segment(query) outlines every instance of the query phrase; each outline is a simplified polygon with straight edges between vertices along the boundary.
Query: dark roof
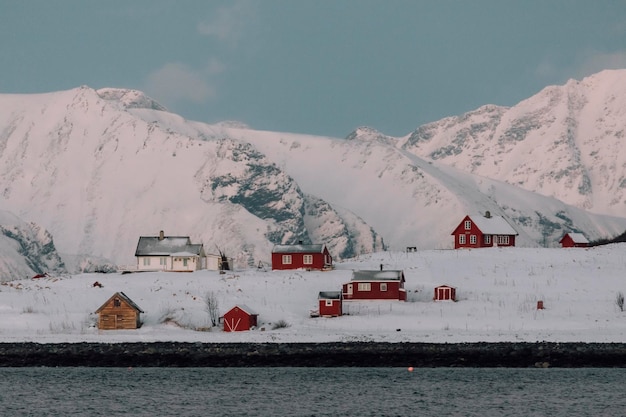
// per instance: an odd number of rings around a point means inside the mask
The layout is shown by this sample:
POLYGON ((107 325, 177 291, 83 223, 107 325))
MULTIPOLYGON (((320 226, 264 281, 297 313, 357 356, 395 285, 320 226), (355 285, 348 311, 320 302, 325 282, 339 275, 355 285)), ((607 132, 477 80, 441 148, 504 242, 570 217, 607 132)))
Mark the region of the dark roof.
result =
POLYGON ((135 256, 171 256, 176 254, 192 256, 204 256, 203 244, 192 244, 189 237, 185 236, 166 236, 162 238, 155 236, 154 237, 143 236, 139 238, 136 251, 135 256))
POLYGON ((341 299, 342 297, 342 292, 340 291, 321 291, 320 293, 319 291, 318 299, 341 299))
POLYGON ((352 277, 352 281, 404 281, 404 274, 402 270, 358 270, 353 272, 352 277))
POLYGON ((275 245, 271 253, 323 253, 325 246, 324 244, 297 244, 295 245, 275 245))
POLYGON ((132 307, 132 308, 141 313, 145 312, 134 302, 125 294, 122 292, 117 292, 114 294, 104 303, 102 305, 95 313, 99 313, 103 308, 107 306, 110 301, 115 298, 119 298, 132 307))

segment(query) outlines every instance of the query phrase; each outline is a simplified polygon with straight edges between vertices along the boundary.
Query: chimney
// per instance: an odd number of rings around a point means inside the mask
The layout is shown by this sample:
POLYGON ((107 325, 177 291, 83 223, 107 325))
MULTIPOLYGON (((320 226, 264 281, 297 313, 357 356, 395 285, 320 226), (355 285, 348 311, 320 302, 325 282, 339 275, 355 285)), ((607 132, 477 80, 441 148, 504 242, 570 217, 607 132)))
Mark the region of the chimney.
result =
POLYGON ((383 271, 383 265, 381 262, 380 267, 380 271, 383 271))
POLYGON ((487 218, 491 218, 491 216, 490 211, 486 211, 484 217, 487 218))
POLYGON ((159 233, 159 240, 163 240, 164 238, 164 232, 162 229, 159 233))

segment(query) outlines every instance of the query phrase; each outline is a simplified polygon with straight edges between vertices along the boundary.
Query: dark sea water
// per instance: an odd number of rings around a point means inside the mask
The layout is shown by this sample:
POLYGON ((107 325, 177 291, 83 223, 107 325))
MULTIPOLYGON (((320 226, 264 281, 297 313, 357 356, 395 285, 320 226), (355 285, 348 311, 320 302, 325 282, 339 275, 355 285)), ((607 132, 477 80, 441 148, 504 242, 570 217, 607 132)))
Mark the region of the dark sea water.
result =
POLYGON ((626 369, 611 368, 543 369, 477 368, 417 368, 411 372, 405 368, 0 368, 0 416, 484 416, 626 416, 626 369))

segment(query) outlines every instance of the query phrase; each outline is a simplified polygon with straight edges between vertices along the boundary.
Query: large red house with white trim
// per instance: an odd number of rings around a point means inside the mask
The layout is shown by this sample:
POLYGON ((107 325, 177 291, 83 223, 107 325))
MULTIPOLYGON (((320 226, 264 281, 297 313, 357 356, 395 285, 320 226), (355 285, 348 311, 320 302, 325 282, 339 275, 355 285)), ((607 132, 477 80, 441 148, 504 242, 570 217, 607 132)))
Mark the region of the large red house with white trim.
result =
POLYGON ((332 269, 332 258, 325 244, 297 244, 295 245, 275 245, 272 251, 272 270, 304 269, 319 270, 332 269))
POLYGON ((589 247, 589 242, 585 236, 581 233, 566 233, 563 237, 559 242, 563 247, 589 247))
POLYGON ((473 216, 467 215, 455 229, 452 233, 454 237, 454 249, 465 248, 502 247, 510 247, 515 246, 515 238, 518 234, 508 222, 502 216, 493 216, 487 211, 484 216, 473 216))
POLYGON ((406 290, 404 289, 405 277, 403 271, 399 270, 384 270, 364 270, 354 271, 350 282, 343 284, 342 289, 342 295, 345 300, 395 300, 406 301, 406 290))

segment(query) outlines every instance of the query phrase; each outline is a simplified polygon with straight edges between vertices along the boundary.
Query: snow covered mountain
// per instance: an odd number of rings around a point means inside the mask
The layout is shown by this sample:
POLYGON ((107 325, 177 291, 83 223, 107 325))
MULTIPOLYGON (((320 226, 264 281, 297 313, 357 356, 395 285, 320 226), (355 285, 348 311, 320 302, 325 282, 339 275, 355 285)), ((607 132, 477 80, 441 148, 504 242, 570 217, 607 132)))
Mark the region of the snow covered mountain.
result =
POLYGON ((626 70, 607 70, 577 81, 572 79, 562 86, 551 86, 510 108, 488 105, 457 117, 451 117, 421 126, 404 140, 401 148, 422 157, 436 160, 466 172, 500 180, 545 195, 555 197, 567 203, 593 212, 621 216, 626 214, 626 117, 626 70))
MULTIPOLYGON (((595 85, 592 91, 615 90, 615 109, 604 110, 605 132, 612 132, 605 147, 588 147, 555 131, 562 101, 555 99, 543 105, 521 103, 510 110, 489 105, 463 116, 430 124, 403 138, 392 138, 369 128, 359 128, 345 139, 253 130, 233 122, 210 125, 183 119, 138 91, 81 87, 67 91, 28 95, 0 95, 0 191, 2 207, 27 222, 35 222, 50 231, 64 260, 75 259, 101 264, 107 260, 120 265, 132 262, 139 235, 155 235, 162 229, 166 234, 187 235, 213 253, 222 248, 241 268, 269 261, 272 244, 302 242, 327 243, 334 257, 340 259, 389 248, 452 248, 451 232, 464 215, 487 212, 507 217, 520 233, 520 246, 554 246, 565 231, 581 231, 591 239, 616 235, 626 230, 626 217, 617 209, 625 203, 618 193, 612 201, 600 198, 625 183, 626 155, 617 145, 624 125, 616 116, 626 101, 626 81, 620 90, 602 83, 617 82, 610 71, 577 84, 595 85), (535 130, 549 136, 550 144, 539 144, 535 130), (522 107, 535 116, 522 117, 522 107), (532 190, 533 184, 544 188, 532 190)), ((579 111, 570 113, 567 128, 595 125, 594 135, 600 135, 602 122, 589 120, 593 104, 606 105, 580 88, 576 94, 579 111)), ((552 87, 539 94, 569 88, 573 81, 562 87, 552 87)))

